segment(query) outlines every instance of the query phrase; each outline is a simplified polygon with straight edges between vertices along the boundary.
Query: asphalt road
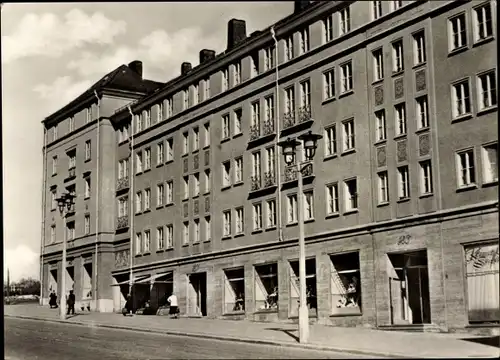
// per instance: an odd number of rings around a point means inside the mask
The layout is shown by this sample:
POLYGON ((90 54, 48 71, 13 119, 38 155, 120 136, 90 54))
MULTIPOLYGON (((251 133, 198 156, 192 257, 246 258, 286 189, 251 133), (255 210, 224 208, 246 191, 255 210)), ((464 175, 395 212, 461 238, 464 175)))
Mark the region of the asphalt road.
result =
POLYGON ((241 358, 248 359, 271 358, 275 359, 312 358, 317 359, 340 358, 362 358, 362 356, 336 352, 327 352, 294 348, 243 343, 188 337, 163 335, 123 330, 52 323, 36 320, 4 318, 5 340, 4 339, 5 359, 10 360, 22 360, 27 359, 38 360, 47 359, 54 360, 71 359, 75 360, 110 359, 212 359, 218 358, 235 359, 241 358))

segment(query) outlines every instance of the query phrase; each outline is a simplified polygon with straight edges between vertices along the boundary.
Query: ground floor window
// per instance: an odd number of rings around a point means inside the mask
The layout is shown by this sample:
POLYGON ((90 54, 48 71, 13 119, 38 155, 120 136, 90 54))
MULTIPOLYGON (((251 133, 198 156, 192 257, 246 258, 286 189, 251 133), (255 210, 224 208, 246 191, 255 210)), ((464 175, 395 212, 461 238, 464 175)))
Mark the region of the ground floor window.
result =
MULTIPOLYGON (((308 306, 310 315, 317 316, 317 298, 316 265, 315 259, 306 259, 306 294, 307 306, 308 306)), ((289 305, 290 312, 290 316, 298 316, 298 311, 300 300, 299 261, 290 261, 290 307, 289 305)))
POLYGON ((467 288, 468 312, 469 322, 473 323, 488 322, 500 322, 500 288, 499 284, 500 280, 499 275, 499 243, 485 243, 465 247, 465 260, 466 266, 467 288))
POLYGON ((244 274, 244 268, 239 268, 237 269, 232 269, 224 270, 225 279, 224 280, 225 284, 224 297, 224 313, 239 312, 245 310, 245 297, 244 274))
POLYGON ((334 315, 357 314, 361 314, 361 294, 360 273, 359 252, 348 253, 333 255, 330 256, 331 264, 331 274, 330 278, 331 286, 331 313, 334 315))
POLYGON ((256 274, 255 279, 255 308, 257 311, 262 310, 278 310, 278 285, 277 266, 276 262, 271 264, 261 265, 255 267, 256 274))

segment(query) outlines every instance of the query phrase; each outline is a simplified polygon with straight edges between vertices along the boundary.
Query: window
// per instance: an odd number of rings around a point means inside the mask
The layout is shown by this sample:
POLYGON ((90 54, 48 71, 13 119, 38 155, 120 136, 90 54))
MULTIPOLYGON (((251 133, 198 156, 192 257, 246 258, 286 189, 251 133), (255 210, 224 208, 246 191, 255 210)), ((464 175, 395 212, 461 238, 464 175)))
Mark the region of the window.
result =
POLYGON ((265 109, 265 121, 266 123, 270 123, 273 122, 274 116, 274 98, 271 94, 271 96, 269 96, 264 99, 265 109))
POLYGON ((266 169, 267 173, 273 176, 274 176, 275 172, 275 162, 276 164, 275 150, 274 146, 272 147, 266 148, 266 156, 267 160, 266 165, 266 169))
POLYGON ((360 264, 358 252, 330 255, 331 265, 330 283, 331 295, 331 313, 334 315, 342 315, 361 314, 361 303, 360 264))
POLYGON ((407 130, 406 115, 405 104, 403 103, 395 106, 396 128, 396 135, 401 135, 406 134, 407 130))
POLYGON ((327 100, 333 98, 335 95, 335 76, 334 69, 332 69, 322 74, 324 75, 323 76, 323 81, 324 87, 323 100, 327 100))
POLYGON ((231 184, 231 168, 230 161, 227 161, 222 164, 222 168, 223 176, 222 183, 223 187, 230 186, 231 184))
POLYGON ((69 161, 69 169, 72 169, 76 167, 76 151, 72 150, 74 151, 72 151, 68 153, 69 161))
POLYGON ((145 232, 144 230, 144 253, 149 253, 150 251, 151 238, 150 235, 150 230, 146 230, 145 232))
POLYGON ((227 210, 223 212, 223 236, 230 236, 231 234, 231 211, 229 210, 227 210))
POLYGON ((140 213, 142 210, 142 191, 141 193, 140 191, 136 193, 136 214, 140 213))
POLYGON ((50 244, 55 243, 56 239, 56 227, 55 225, 51 225, 50 234, 50 244))
POLYGON ((376 81, 380 80, 384 78, 384 73, 383 56, 383 52, 382 47, 378 49, 373 51, 374 73, 374 81, 376 81))
POLYGON ((236 219, 236 234, 240 234, 244 232, 244 211, 243 207, 242 207, 235 209, 236 219))
POLYGON ((469 114, 471 111, 471 104, 469 83, 468 79, 461 81, 452 85, 452 99, 453 103, 452 105, 453 117, 455 118, 469 114))
POLYGON ((136 134, 142 131, 143 125, 143 119, 141 115, 137 114, 136 116, 135 114, 136 126, 136 130, 135 132, 136 134))
POLYGON ((129 174, 129 161, 128 159, 124 159, 120 161, 119 160, 118 169, 118 178, 121 179, 128 178, 129 174))
POLYGON ((343 124, 343 135, 344 141, 343 146, 344 146, 343 150, 344 152, 355 148, 355 136, 354 119, 350 119, 352 120, 344 121, 343 124))
POLYGON ((229 68, 227 68, 223 70, 222 75, 222 91, 227 91, 229 88, 229 68))
POLYGON ((166 113, 165 116, 165 118, 168 118, 172 116, 173 114, 173 100, 172 98, 168 98, 165 100, 165 104, 164 108, 166 113))
POLYGON ((160 122, 164 119, 164 110, 163 108, 164 106, 163 102, 161 102, 157 104, 157 121, 160 122))
POLYGON ((207 169, 204 171, 205 177, 205 194, 210 192, 211 187, 210 170, 211 169, 207 169))
POLYGON ((53 137, 53 141, 57 140, 58 136, 58 124, 55 124, 52 129, 53 129, 53 133, 52 131, 53 137))
POLYGON ((335 214, 339 212, 339 202, 338 185, 337 183, 333 183, 326 186, 327 208, 327 215, 330 215, 335 214))
POLYGON ((257 100, 257 102, 253 102, 251 106, 252 110, 252 126, 259 126, 260 122, 260 104, 257 100))
POLYGON ((148 210, 150 209, 151 197, 151 191, 148 187, 148 189, 145 189, 144 194, 144 210, 148 210))
POLYGON ((251 63, 251 77, 254 77, 259 74, 259 57, 257 53, 255 53, 250 57, 251 63))
POLYGON ((141 254, 142 250, 142 233, 136 233, 136 255, 139 254, 141 254))
POLYGON ((199 103, 199 86, 200 85, 196 84, 194 85, 193 86, 193 95, 194 93, 193 105, 195 105, 199 103))
POLYGON ((339 35, 343 35, 349 32, 351 27, 350 20, 350 10, 349 6, 348 6, 343 9, 339 11, 339 19, 340 17, 339 26, 339 35))
POLYGON ((300 103, 301 107, 309 107, 311 102, 310 85, 310 80, 307 80, 300 83, 300 103))
POLYGON ((404 70, 404 59, 403 44, 402 40, 400 40, 393 43, 392 44, 392 52, 393 68, 393 72, 395 73, 400 72, 404 70))
POLYGON ((194 136, 193 143, 193 151, 195 151, 199 149, 199 129, 200 128, 197 127, 193 128, 193 138, 194 136))
POLYGON ((262 228, 262 207, 261 203, 257 203, 253 204, 253 229, 254 231, 263 229, 262 228))
POLYGON ((204 147, 206 147, 210 146, 210 122, 209 124, 208 122, 204 124, 204 147))
POLYGON ((464 247, 467 285, 467 295, 468 317, 470 323, 498 323, 499 319, 500 297, 498 289, 499 279, 499 245, 497 241, 496 243, 482 243, 464 247))
POLYGON ((478 76, 478 91, 479 109, 483 110, 497 105, 496 75, 494 70, 478 76))
POLYGON ((205 218, 205 228, 204 226, 205 232, 205 236, 204 241, 210 241, 211 239, 211 220, 210 216, 206 217, 205 218))
POLYGON ((402 166, 397 169, 398 171, 398 193, 399 199, 405 199, 410 197, 409 176, 409 171, 408 166, 402 166))
POLYGON ((238 110, 234 110, 234 135, 236 135, 242 133, 242 109, 236 109, 238 110))
POLYGON ((234 160, 235 164, 235 183, 238 183, 243 182, 243 157, 239 157, 234 160))
POLYGON ((66 224, 67 238, 68 241, 75 239, 75 222, 73 221, 71 222, 69 222, 66 224))
POLYGON ((352 71, 352 64, 353 63, 349 62, 342 65, 341 66, 341 93, 345 93, 352 90, 353 86, 352 71))
POLYGON ((140 151, 139 150, 136 154, 136 172, 137 174, 142 172, 143 170, 142 156, 142 152, 140 151))
POLYGON ((271 199, 266 202, 267 208, 267 226, 268 228, 275 227, 276 225, 276 201, 275 199, 271 199))
POLYGON ((459 187, 466 187, 475 184, 475 169, 474 152, 472 148, 468 150, 457 153, 457 158, 458 183, 459 187))
POLYGON ((173 203, 173 182, 171 179, 169 182, 168 180, 166 184, 167 186, 166 199, 166 203, 169 204, 173 203))
POLYGON ((383 172, 378 173, 378 200, 379 204, 387 203, 389 201, 388 180, 388 175, 387 171, 383 171, 383 172))
POLYGON ((275 46, 273 46, 266 48, 264 51, 264 61, 265 71, 271 70, 275 65, 274 62, 274 52, 275 46))
POLYGON ((157 230, 156 234, 157 244, 157 249, 163 249, 165 245, 164 238, 164 228, 162 227, 158 227, 157 230))
POLYGON ((57 173, 58 158, 57 156, 53 156, 52 161, 52 175, 56 175, 57 173))
POLYGON ((256 152, 252 153, 252 176, 258 179, 260 179, 261 175, 261 155, 259 150, 258 152, 256 152))
POLYGON ((310 50, 310 42, 309 29, 308 27, 303 29, 299 32, 300 38, 300 49, 302 55, 310 50))
POLYGON ((432 173, 431 162, 430 160, 426 160, 419 163, 420 167, 420 190, 421 194, 430 194, 433 192, 432 177, 432 173))
POLYGON ((210 98, 210 79, 208 78, 204 80, 205 89, 204 94, 204 99, 206 100, 210 98))
POLYGON ((381 17, 382 15, 382 1, 372 1, 372 19, 375 20, 381 17))
POLYGON ((168 248, 172 248, 173 246, 174 232, 173 225, 171 224, 166 226, 166 247, 168 248))
POLYGON ((200 241, 200 224, 199 219, 195 219, 194 222, 194 241, 192 242, 196 243, 199 243, 200 241))
POLYGON ((284 48, 285 61, 291 60, 294 56, 294 49, 293 34, 285 39, 284 48))
POLYGON ((164 185, 162 184, 158 184, 157 187, 157 206, 162 206, 164 202, 164 185))
POLYGON ((334 35, 333 30, 333 15, 334 14, 330 15, 325 19, 323 21, 324 36, 325 42, 329 42, 333 40, 334 35))
POLYGON ((183 135, 183 155, 188 153, 189 151, 189 134, 188 132, 184 132, 183 135))
POLYGON ((188 199, 189 197, 189 176, 184 176, 183 179, 183 199, 188 199))
POLYGON ((239 85, 237 84, 241 83, 241 63, 238 62, 234 64, 234 85, 239 85))
POLYGON ((118 200, 118 215, 119 217, 128 216, 128 197, 123 197, 118 200))
POLYGON ((297 222, 297 194, 287 195, 287 220, 288 224, 294 223, 297 222))
POLYGON ((167 139, 166 143, 167 147, 166 160, 169 161, 173 161, 174 159, 174 154, 173 149, 174 143, 173 138, 169 138, 171 139, 167 139))
POLYGON ((424 31, 419 31, 413 35, 414 53, 414 65, 418 65, 426 62, 425 36, 425 35, 424 31))
MULTIPOLYGON (((316 262, 314 258, 305 260, 305 272, 306 294, 306 304, 308 309, 309 315, 313 317, 317 315, 317 297, 316 262)), ((298 316, 299 307, 298 306, 300 299, 300 280, 299 261, 289 261, 289 300, 288 298, 289 305, 289 317, 298 316)))
POLYGON ((474 11, 474 15, 473 19, 474 23, 474 38, 476 42, 493 36, 493 31, 492 14, 490 1, 484 4, 475 8, 474 11))
POLYGON ((271 310, 278 311, 278 279, 277 270, 278 272, 277 262, 265 265, 255 266, 255 284, 254 288, 255 300, 255 310, 260 311, 271 310))
POLYGON ((53 188, 55 189, 51 189, 51 210, 56 210, 58 205, 58 203, 56 199, 57 197, 57 189, 53 188))
POLYGON ((197 173, 193 175, 194 183, 194 195, 192 196, 198 196, 200 193, 200 184, 199 173, 197 173))
POLYGON ((163 142, 161 142, 157 144, 157 165, 159 165, 163 164, 164 160, 164 146, 163 142))
POLYGON ((428 106, 427 95, 426 95, 416 99, 417 111, 416 109, 417 123, 418 129, 421 129, 429 127, 428 108, 428 106))
POLYGON ((184 91, 183 89, 183 110, 185 110, 189 108, 189 89, 185 89, 184 91))
POLYGON ((396 0, 398 1, 391 1, 391 11, 394 11, 402 7, 402 1, 400 0, 396 0))
POLYGON ((344 192, 344 196, 346 203, 345 211, 352 211, 357 209, 358 201, 357 202, 358 197, 357 190, 357 179, 352 179, 344 181, 344 187, 345 191, 344 192))
POLYGON ((150 148, 146 148, 144 152, 144 160, 145 158, 144 165, 144 170, 149 170, 151 167, 151 150, 150 148))
POLYGON ((375 112, 376 122, 376 141, 381 141, 386 139, 386 127, 385 110, 381 110, 377 112, 375 112))
POLYGON ((498 181, 498 144, 496 143, 494 144, 486 145, 482 147, 483 163, 483 183, 489 183, 498 181))
POLYGON ((304 213, 304 219, 305 221, 314 219, 314 196, 313 191, 308 191, 303 193, 304 199, 304 205, 303 203, 304 209, 303 208, 304 213))
POLYGON ((449 46, 449 50, 452 51, 467 46, 466 20, 465 13, 463 13, 449 19, 448 26, 449 46))
POLYGON ((144 124, 144 128, 149 128, 151 125, 151 114, 150 110, 145 110, 144 112, 143 110, 144 124))
POLYGON ((85 199, 89 198, 91 194, 91 179, 90 177, 86 177, 84 180, 85 184, 85 191, 84 195, 85 199))
POLYGON ((93 116, 92 111, 92 107, 90 107, 86 109, 86 123, 90 123, 92 120, 93 116))
POLYGON ((86 214, 84 218, 84 234, 86 235, 90 234, 90 215, 88 214, 86 214))
POLYGON ((292 86, 286 89, 285 90, 285 115, 292 115, 292 117, 295 113, 295 101, 294 103, 295 98, 294 93, 294 87, 292 86))
POLYGON ((182 236, 183 245, 185 245, 189 244, 189 222, 184 222, 183 225, 183 238, 182 236))
POLYGON ((222 116, 222 139, 226 139, 230 137, 230 121, 229 114, 226 114, 222 116))
POLYGON ((91 159, 91 140, 87 140, 85 143, 85 161, 87 161, 91 159))
POLYGON ((245 310, 245 280, 244 267, 241 268, 228 270, 224 270, 225 277, 224 296, 224 313, 240 312, 245 310))

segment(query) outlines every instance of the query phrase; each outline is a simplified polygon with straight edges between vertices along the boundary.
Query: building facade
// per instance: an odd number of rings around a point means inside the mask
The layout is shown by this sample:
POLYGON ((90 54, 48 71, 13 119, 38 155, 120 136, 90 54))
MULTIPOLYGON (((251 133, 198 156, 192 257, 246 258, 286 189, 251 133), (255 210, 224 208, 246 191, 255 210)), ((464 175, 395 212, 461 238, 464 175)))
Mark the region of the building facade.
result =
MULTIPOLYGON (((179 297, 180 310, 188 316, 204 316, 263 321, 295 321, 298 314, 297 174, 285 165, 276 142, 310 131, 324 135, 304 177, 304 204, 307 292, 311 318, 320 323, 345 326, 406 327, 446 331, 495 324, 500 320, 498 285, 498 225, 496 3, 491 1, 341 1, 319 2, 296 1, 294 13, 270 27, 247 36, 244 20, 229 21, 227 50, 221 55, 206 49, 200 51, 200 65, 182 64, 181 75, 129 105, 99 116, 106 127, 106 157, 98 164, 77 164, 78 171, 101 171, 99 214, 103 234, 87 242, 97 248, 97 300, 107 304, 98 309, 120 311, 127 293, 132 293, 136 309, 148 302, 157 309, 173 290, 179 297)), ((44 280, 59 263, 57 245, 44 246, 44 280)), ((84 204, 75 210, 75 228, 86 223, 84 204)), ((74 248, 86 249, 86 239, 74 240, 74 248)), ((80 257, 74 271, 85 269, 86 257, 80 257)), ((75 134, 74 141, 83 148, 83 136, 75 134)), ((51 212, 46 212, 45 227, 50 223, 51 212)), ((86 277, 78 275, 83 290, 86 277)), ((48 195, 54 181, 44 187, 48 195)), ((56 149, 50 141, 45 149, 56 149)), ((47 133, 54 131, 46 121, 47 133)))

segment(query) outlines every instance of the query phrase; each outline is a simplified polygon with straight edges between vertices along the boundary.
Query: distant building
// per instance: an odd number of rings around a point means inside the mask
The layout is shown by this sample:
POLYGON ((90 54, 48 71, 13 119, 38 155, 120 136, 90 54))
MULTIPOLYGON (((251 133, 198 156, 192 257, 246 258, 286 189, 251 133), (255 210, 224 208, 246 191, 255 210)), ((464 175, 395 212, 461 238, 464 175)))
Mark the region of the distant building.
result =
MULTIPOLYGON (((79 301, 90 288, 98 311, 120 311, 131 282, 136 309, 148 301, 157 308, 175 288, 181 311, 187 315, 272 321, 294 321, 298 315, 297 179, 285 165, 276 142, 309 130, 324 135, 304 182, 304 209, 307 259, 306 269, 310 314, 315 321, 331 325, 446 330, 500 322, 498 286, 498 219, 496 2, 412 1, 295 1, 295 13, 274 24, 277 52, 270 27, 247 36, 244 21, 233 19, 228 24, 228 48, 223 54, 201 49, 199 66, 183 63, 180 76, 164 84, 139 79, 126 90, 119 85, 98 86, 99 108, 92 90, 44 121, 47 141, 45 159, 45 199, 44 296, 61 281, 60 257, 63 223, 58 213, 51 211, 51 198, 63 188, 78 195, 75 210, 66 221, 71 263, 66 272, 79 301), (97 116, 100 124, 100 160, 95 155, 97 116), (100 230, 95 236, 96 218, 100 230)), ((134 72, 124 65, 115 71, 134 72)))

